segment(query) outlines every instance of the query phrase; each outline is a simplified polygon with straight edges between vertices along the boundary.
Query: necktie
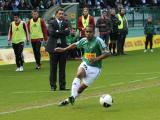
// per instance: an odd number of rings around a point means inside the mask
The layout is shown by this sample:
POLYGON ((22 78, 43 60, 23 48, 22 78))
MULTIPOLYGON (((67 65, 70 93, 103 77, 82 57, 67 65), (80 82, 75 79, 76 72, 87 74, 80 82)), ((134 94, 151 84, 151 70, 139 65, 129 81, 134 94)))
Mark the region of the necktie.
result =
POLYGON ((61 30, 61 25, 62 21, 59 21, 59 27, 61 30))

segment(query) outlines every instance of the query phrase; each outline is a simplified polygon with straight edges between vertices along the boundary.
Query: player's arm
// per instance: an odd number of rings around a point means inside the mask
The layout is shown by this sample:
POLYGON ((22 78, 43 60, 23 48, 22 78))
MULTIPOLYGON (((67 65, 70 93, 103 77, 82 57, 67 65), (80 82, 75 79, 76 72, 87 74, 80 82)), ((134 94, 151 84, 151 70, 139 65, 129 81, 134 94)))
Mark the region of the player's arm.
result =
POLYGON ((89 60, 91 64, 97 61, 99 61, 110 56, 112 54, 105 48, 102 52, 102 54, 101 55, 96 57, 97 58, 92 58, 89 60))
POLYGON ((95 60, 96 61, 97 61, 101 60, 110 56, 112 54, 106 49, 103 50, 101 55, 96 57, 95 60))
POLYGON ((12 35, 12 24, 10 24, 8 35, 8 45, 10 46, 11 45, 12 35))
POLYGON ((74 49, 77 47, 76 43, 74 43, 68 46, 69 47, 61 48, 59 47, 55 48, 55 52, 63 52, 74 49))

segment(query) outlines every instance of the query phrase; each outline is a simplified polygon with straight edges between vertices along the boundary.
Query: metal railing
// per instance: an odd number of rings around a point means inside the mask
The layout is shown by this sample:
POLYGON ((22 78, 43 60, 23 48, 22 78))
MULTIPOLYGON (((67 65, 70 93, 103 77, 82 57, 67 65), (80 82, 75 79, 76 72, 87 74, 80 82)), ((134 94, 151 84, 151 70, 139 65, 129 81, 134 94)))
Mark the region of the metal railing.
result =
MULTIPOLYGON (((12 20, 13 22, 13 13, 15 12, 11 11, 7 11, 9 10, 5 11, 0 11, 0 35, 6 35, 8 32, 9 26, 11 22, 12 20)), ((31 18, 31 10, 21 10, 19 11, 20 17, 22 20, 27 21, 31 18)), ((43 13, 47 11, 45 10, 41 11, 39 11, 40 16, 43 16, 43 13)))
MULTIPOLYGON (((148 16, 152 16, 153 17, 153 21, 155 25, 159 25, 160 23, 160 9, 159 9, 160 7, 142 7, 140 8, 135 8, 131 10, 128 10, 126 14, 127 20, 128 18, 129 26, 130 27, 143 27, 145 23, 148 16)), ((9 27, 10 22, 13 21, 13 11, 0 11, 0 35, 7 35, 9 27)), ((31 10, 21 10, 23 11, 19 11, 20 15, 20 18, 23 20, 27 21, 29 21, 27 20, 31 18, 31 10)), ((99 17, 101 14, 101 9, 94 8, 90 8, 90 13, 92 16, 99 17)), ((44 16, 42 15, 48 10, 44 10, 42 11, 38 11, 40 12, 40 16, 44 16)), ((80 15, 81 11, 82 12, 80 8, 78 14, 80 15)))

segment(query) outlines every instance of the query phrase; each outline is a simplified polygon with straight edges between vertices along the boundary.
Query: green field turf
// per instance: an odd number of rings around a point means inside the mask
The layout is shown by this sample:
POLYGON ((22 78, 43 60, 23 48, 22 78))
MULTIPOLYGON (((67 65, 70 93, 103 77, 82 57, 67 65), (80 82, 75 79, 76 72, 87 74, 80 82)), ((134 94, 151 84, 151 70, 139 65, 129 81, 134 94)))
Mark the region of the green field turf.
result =
MULTIPOLYGON (((142 49, 141 51, 128 52, 128 55, 123 56, 111 57, 103 61, 103 66, 102 71, 100 76, 76 101, 74 106, 69 105, 64 107, 57 107, 58 102, 62 100, 70 95, 70 91, 59 91, 51 92, 49 85, 49 62, 43 62, 42 68, 39 72, 34 69, 35 65, 32 63, 25 64, 24 68, 25 72, 15 72, 15 65, 10 65, 0 66, 0 120, 160 120, 160 53, 160 48, 155 49, 154 53, 143 53, 142 49), (102 107, 99 103, 99 96, 106 93, 111 94, 114 100, 113 106, 107 109, 102 107)), ((67 88, 70 88, 73 79, 80 61, 68 61, 66 70, 67 74, 67 88)))

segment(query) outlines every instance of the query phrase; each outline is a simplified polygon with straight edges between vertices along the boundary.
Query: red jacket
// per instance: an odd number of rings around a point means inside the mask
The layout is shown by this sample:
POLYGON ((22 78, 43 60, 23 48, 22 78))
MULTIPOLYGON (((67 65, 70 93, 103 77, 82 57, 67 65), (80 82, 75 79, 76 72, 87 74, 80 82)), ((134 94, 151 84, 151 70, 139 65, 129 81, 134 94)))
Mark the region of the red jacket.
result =
MULTIPOLYGON (((82 23, 82 16, 80 16, 78 20, 78 28, 80 32, 80 37, 85 37, 85 33, 83 24, 82 23)), ((94 25, 95 27, 95 22, 93 17, 91 16, 89 16, 89 23, 90 25, 94 25)))

